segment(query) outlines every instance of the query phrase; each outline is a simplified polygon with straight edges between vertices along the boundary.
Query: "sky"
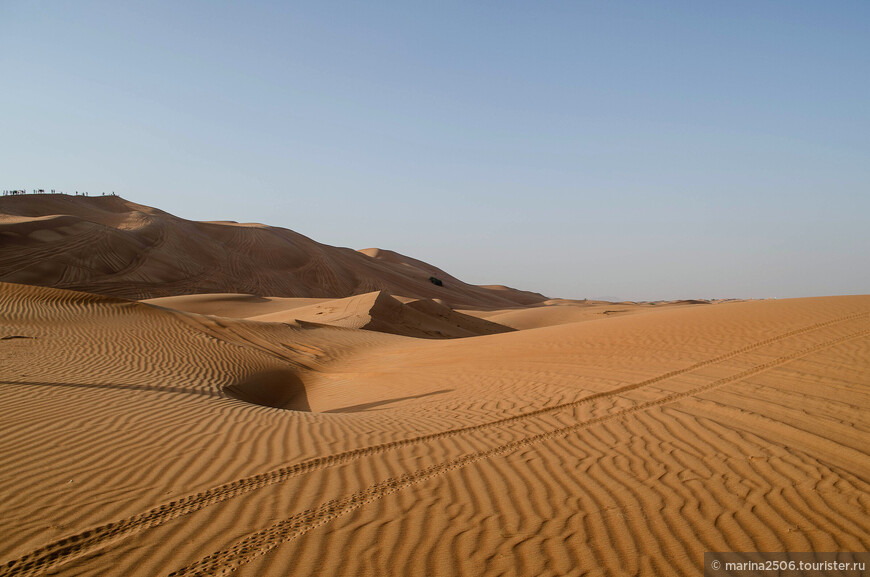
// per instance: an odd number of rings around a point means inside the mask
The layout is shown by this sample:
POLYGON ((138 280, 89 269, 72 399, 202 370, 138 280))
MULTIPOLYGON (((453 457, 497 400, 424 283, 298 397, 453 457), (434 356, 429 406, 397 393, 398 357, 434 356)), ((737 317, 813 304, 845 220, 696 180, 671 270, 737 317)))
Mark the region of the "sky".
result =
POLYGON ((648 300, 686 298, 775 298, 870 293, 870 1, 566 2, 469 1, 403 2, 42 1, 0 0, 0 188, 108 192, 190 219, 259 222, 291 229, 332 246, 388 248, 434 264, 469 283, 510 285, 555 297, 648 300))

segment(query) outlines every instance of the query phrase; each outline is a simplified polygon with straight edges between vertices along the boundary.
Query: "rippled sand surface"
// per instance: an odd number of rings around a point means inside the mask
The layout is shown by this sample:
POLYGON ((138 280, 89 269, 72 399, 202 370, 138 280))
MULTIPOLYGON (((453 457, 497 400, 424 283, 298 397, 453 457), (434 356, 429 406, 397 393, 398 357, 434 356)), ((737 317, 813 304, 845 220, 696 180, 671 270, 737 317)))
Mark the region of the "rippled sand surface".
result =
MULTIPOLYGON (((576 309, 568 322, 550 306, 503 312, 465 312, 517 330, 456 339, 419 338, 293 318, 292 307, 322 308, 327 301, 269 304, 265 319, 216 316, 60 289, 1 283, 0 299, 0 575, 405 575, 699 575, 704 550, 859 551, 870 549, 870 296, 639 307, 628 315, 576 309)), ((354 312, 374 319, 371 297, 354 312)), ((393 324, 423 322, 399 315, 393 324)))

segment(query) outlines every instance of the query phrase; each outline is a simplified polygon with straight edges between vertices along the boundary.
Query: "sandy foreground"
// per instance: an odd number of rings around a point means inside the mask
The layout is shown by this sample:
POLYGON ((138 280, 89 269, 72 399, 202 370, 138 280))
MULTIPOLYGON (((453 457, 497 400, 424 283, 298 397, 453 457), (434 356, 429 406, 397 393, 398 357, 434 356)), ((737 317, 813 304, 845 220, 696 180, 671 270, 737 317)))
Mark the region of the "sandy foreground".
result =
MULTIPOLYGON (((700 575, 704 551, 867 551, 870 542, 870 296, 655 306, 592 304, 565 309, 461 310, 461 315, 518 330, 445 341, 363 330, 383 297, 361 297, 330 309, 328 300, 187 297, 191 302, 142 303, 51 288, 1 283, 0 299, 0 575, 351 575, 700 575), (318 312, 330 313, 340 327, 314 321, 318 312), (308 319, 294 317, 293 308, 305 308, 308 319)), ((393 325, 430 322, 389 301, 393 325)), ((462 319, 464 329, 493 328, 462 319)))

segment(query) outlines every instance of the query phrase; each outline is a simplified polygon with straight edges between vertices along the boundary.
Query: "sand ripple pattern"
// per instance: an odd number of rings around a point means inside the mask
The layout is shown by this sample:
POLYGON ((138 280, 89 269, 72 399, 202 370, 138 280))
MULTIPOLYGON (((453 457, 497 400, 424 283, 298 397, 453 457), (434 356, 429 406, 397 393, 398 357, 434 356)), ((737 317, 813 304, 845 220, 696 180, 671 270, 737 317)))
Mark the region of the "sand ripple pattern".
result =
MULTIPOLYGON (((866 318, 869 313, 858 313, 803 327, 658 376, 602 393, 587 396, 578 400, 493 421, 315 458, 265 473, 244 478, 192 495, 172 501, 143 513, 65 538, 8 563, 0 571, 0 575, 29 575, 38 574, 121 539, 207 507, 295 477, 347 463, 357 459, 418 444, 425 444, 455 436, 463 436, 540 417, 620 395, 717 364, 786 339, 846 322, 866 318)), ((228 549, 222 550, 180 570, 176 574, 221 574, 235 569, 287 542, 333 519, 393 493, 485 459, 508 454, 545 441, 559 438, 596 425, 601 425, 626 416, 656 408, 760 374, 806 356, 869 335, 866 329, 823 342, 691 389, 666 395, 576 423, 505 443, 381 481, 349 495, 329 500, 317 507, 300 512, 248 537, 228 549)))
POLYGON ((870 330, 863 330, 797 352, 686 392, 673 394, 607 415, 512 442, 397 477, 389 479, 346 497, 329 501, 316 508, 304 511, 247 538, 229 549, 209 555, 197 563, 171 574, 175 576, 198 575, 220 575, 229 573, 257 557, 265 554, 279 545, 346 513, 410 486, 485 459, 519 450, 528 446, 573 433, 579 430, 618 419, 631 414, 660 406, 756 375, 805 356, 851 340, 869 336, 870 330))

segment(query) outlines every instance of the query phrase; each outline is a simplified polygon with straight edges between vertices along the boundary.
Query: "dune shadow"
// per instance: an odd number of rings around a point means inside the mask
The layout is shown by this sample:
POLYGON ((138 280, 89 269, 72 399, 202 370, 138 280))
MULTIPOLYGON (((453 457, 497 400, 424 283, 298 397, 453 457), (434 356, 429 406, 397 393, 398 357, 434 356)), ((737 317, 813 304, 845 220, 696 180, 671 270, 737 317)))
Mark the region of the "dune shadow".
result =
POLYGON ((323 411, 323 413, 342 413, 359 412, 381 406, 406 400, 415 399, 452 392, 452 389, 445 389, 421 394, 401 397, 361 404, 353 405, 345 407, 323 411))
POLYGON ((250 403, 268 407, 301 411, 311 411, 306 389, 304 384, 297 374, 289 370, 276 369, 256 373, 247 377, 241 381, 224 387, 223 391, 231 397, 250 403))
MULTIPOLYGON (((216 399, 229 397, 248 403, 267 407, 298 411, 312 412, 305 385, 295 372, 280 369, 255 373, 236 383, 222 387, 221 391, 166 385, 141 385, 117 383, 73 383, 52 381, 0 380, 0 384, 27 386, 103 390, 107 389, 162 392, 210 397, 216 399)), ((321 411, 323 413, 347 413, 360 412, 398 402, 452 392, 451 388, 421 394, 405 396, 321 411)))
POLYGON ((139 391, 170 392, 170 393, 211 397, 218 398, 223 398, 217 391, 204 390, 185 387, 166 385, 141 385, 117 383, 73 383, 53 381, 41 382, 43 381, 25 381, 5 380, 0 380, 0 385, 6 384, 13 385, 45 387, 91 389, 109 389, 139 391))

